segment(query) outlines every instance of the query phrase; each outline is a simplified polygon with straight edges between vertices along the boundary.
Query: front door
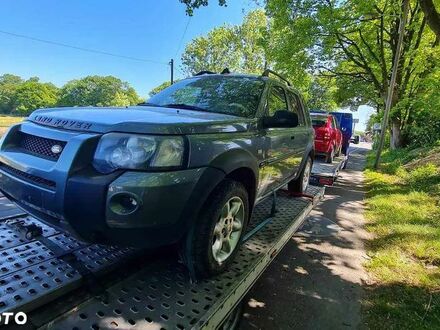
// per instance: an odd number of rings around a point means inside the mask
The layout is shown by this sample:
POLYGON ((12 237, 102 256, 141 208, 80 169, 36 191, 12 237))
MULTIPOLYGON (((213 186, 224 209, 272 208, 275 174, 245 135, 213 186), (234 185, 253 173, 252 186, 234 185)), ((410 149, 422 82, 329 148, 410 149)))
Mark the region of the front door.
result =
MULTIPOLYGON (((264 159, 260 166, 260 171, 258 197, 262 197, 282 184, 285 178, 291 176, 296 172, 299 165, 297 159, 298 152, 293 148, 295 136, 294 132, 294 128, 266 128, 264 134, 264 159)), ((287 95, 284 89, 280 86, 276 85, 272 85, 268 93, 265 116, 273 116, 276 111, 289 110, 287 95)))

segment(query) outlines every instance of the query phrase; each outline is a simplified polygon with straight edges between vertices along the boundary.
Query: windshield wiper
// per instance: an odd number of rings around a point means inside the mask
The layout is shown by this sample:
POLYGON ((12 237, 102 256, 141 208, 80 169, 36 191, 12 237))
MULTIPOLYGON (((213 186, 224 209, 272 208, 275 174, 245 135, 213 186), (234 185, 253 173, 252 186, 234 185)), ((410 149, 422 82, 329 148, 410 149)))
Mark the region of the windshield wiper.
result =
POLYGON ((169 104, 161 105, 164 107, 174 108, 178 108, 192 110, 200 111, 204 111, 206 112, 207 110, 203 108, 196 106, 183 103, 173 103, 169 104))
POLYGON ((143 103, 139 103, 138 106, 149 106, 158 107, 162 107, 162 106, 157 104, 145 102, 141 102, 143 103))

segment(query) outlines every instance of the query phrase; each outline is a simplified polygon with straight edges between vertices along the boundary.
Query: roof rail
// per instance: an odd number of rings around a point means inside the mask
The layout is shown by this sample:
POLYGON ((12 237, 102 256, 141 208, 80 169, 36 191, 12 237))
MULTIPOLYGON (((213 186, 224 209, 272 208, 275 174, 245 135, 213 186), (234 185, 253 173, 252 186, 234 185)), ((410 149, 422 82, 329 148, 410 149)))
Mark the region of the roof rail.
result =
POLYGON ((201 71, 195 74, 194 76, 198 76, 206 74, 214 74, 216 73, 208 70, 204 70, 202 71, 201 71))
POLYGON ((287 83, 288 86, 292 86, 291 84, 286 78, 279 74, 269 69, 265 69, 263 73, 262 72, 262 76, 269 77, 269 74, 272 74, 276 76, 282 80, 287 83))

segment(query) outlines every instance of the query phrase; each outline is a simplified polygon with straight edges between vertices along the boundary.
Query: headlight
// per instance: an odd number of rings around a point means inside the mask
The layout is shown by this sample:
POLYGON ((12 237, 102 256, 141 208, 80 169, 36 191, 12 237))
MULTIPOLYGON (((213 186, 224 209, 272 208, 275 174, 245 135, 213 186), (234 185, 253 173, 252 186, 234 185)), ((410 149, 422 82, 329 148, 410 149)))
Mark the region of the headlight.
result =
POLYGON ((102 136, 96 149, 93 164, 96 170, 102 173, 109 173, 117 169, 134 169, 139 170, 169 168, 179 168, 183 165, 184 145, 184 141, 182 137, 166 136, 149 136, 132 134, 110 133, 102 136))

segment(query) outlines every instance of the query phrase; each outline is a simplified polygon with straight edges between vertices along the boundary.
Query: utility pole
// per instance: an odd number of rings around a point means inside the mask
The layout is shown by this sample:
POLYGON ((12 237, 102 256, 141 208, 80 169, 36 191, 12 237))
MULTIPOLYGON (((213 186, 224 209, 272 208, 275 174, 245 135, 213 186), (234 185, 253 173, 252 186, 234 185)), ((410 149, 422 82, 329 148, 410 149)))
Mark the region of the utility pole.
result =
POLYGON ((171 86, 174 82, 174 59, 171 59, 169 63, 171 72, 171 80, 170 78, 171 86))
POLYGON ((379 165, 380 161, 381 153, 383 148, 384 142, 387 126, 389 119, 389 113, 391 108, 394 91, 395 83, 396 83, 397 71, 401 53, 401 48, 403 40, 404 32, 405 27, 407 19, 409 7, 409 0, 403 0, 403 12, 401 16, 398 33, 399 33, 398 38, 395 56, 394 57, 392 72, 388 89, 388 93, 386 101, 385 109, 381 129, 381 134, 374 165, 374 168, 377 169, 379 165))

